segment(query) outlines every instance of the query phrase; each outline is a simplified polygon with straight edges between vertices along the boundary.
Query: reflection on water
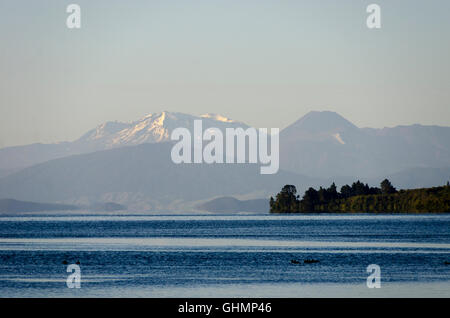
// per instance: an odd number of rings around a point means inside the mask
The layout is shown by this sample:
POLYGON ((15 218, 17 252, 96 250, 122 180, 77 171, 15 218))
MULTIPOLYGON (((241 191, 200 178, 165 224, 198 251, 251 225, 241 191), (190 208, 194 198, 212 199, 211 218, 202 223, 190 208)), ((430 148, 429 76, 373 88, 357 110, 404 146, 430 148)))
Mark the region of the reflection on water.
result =
POLYGON ((424 297, 450 297, 450 266, 445 263, 450 260, 450 215, 313 215, 291 216, 241 215, 214 216, 86 215, 72 215, 54 214, 46 215, 0 216, 0 293, 2 297, 204 297, 424 297), (67 277, 66 264, 81 262, 82 289, 68 289, 65 284, 67 277), (378 290, 366 288, 367 270, 369 263, 381 266, 382 288, 378 290), (306 264, 301 261, 310 257, 321 261, 314 264, 306 264), (292 259, 299 260, 298 264, 291 264, 292 259))

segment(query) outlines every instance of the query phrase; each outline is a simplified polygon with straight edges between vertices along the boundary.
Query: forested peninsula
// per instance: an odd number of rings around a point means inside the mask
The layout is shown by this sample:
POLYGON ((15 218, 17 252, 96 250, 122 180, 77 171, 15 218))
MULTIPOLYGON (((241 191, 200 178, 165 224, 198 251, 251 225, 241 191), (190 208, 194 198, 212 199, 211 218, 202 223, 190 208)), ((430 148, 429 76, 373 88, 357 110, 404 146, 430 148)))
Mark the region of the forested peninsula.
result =
POLYGON ((313 188, 309 188, 301 198, 297 193, 297 188, 293 185, 285 185, 275 198, 270 197, 270 212, 273 213, 439 213, 450 212, 450 186, 447 181, 447 185, 429 188, 402 190, 398 190, 393 186, 389 180, 385 179, 379 187, 371 187, 359 181, 355 182, 351 185, 343 185, 339 191, 334 183, 328 188, 321 187, 317 190, 313 188))

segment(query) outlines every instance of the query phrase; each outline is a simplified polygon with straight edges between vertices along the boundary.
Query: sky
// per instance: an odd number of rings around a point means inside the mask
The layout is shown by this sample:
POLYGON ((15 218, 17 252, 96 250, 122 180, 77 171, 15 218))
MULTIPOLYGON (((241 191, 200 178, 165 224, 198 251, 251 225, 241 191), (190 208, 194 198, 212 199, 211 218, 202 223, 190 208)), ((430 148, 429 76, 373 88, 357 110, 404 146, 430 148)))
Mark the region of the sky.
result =
POLYGON ((218 113, 256 127, 284 128, 312 110, 328 110, 337 112, 360 127, 386 127, 415 124, 450 126, 450 1, 382 0, 363 1, 359 0, 189 0, 140 1, 98 0, 39 0, 0 0, 0 148, 37 142, 49 143, 76 139, 89 130, 106 121, 134 121, 148 114, 166 110, 193 114, 218 113), (81 29, 68 29, 66 8, 71 2, 81 6, 81 29), (368 29, 366 8, 371 2, 381 6, 381 29, 368 29))

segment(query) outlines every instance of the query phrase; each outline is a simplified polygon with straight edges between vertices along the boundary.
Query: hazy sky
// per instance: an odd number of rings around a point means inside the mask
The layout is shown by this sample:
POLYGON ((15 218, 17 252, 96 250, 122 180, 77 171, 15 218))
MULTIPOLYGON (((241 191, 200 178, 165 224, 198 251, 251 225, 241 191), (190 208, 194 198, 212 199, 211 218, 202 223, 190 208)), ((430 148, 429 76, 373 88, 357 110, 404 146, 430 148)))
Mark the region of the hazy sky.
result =
POLYGON ((52 142, 75 139, 91 128, 108 120, 133 121, 149 113, 165 110, 199 114, 209 112, 220 113, 258 127, 285 127, 311 110, 330 110, 338 112, 358 126, 379 127, 418 123, 450 126, 450 1, 310 0, 226 0, 102 1, 98 0, 42 1, 0 0, 0 147, 37 142, 52 142), (382 29, 370 31, 366 26, 366 7, 371 3, 380 4, 382 11, 382 29), (74 2, 81 6, 81 30, 71 30, 66 27, 66 6, 74 2))

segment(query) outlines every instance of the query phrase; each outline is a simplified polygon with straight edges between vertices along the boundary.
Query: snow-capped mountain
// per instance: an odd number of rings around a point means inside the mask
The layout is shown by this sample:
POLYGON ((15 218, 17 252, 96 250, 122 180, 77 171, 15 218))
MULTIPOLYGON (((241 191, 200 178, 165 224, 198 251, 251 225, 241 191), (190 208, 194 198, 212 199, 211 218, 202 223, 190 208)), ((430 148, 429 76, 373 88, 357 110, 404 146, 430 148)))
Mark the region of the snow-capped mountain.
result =
POLYGON ((30 166, 50 160, 64 157, 76 154, 81 154, 125 146, 139 145, 145 143, 156 143, 169 141, 171 133, 175 128, 182 127, 193 130, 194 120, 202 120, 203 129, 214 127, 223 130, 228 127, 234 128, 241 127, 245 129, 250 127, 244 123, 230 119, 222 115, 214 114, 206 114, 198 116, 175 112, 165 112, 149 114, 138 120, 130 123, 116 122, 106 122, 87 132, 80 138, 72 142, 64 142, 53 144, 37 144, 0 149, 0 177, 30 166))
POLYGON ((338 186, 358 179, 377 186, 386 176, 399 188, 421 187, 443 184, 450 179, 450 127, 412 125, 381 129, 359 128, 338 114, 331 112, 311 112, 280 132, 280 171, 274 175, 259 175, 259 166, 244 164, 240 165, 174 164, 170 158, 172 144, 168 143, 172 130, 179 127, 193 129, 194 120, 202 119, 204 131, 210 127, 225 128, 249 127, 244 124, 216 114, 197 116, 179 113, 164 112, 156 114, 151 114, 131 123, 107 122, 89 131, 76 141, 45 145, 41 144, 0 149, 0 169, 15 169, 20 170, 0 178, 0 198, 11 198, 29 201, 60 202, 72 204, 83 204, 97 201, 121 203, 137 210, 185 209, 187 202, 231 195, 239 195, 249 198, 266 197, 275 193, 285 184, 295 184, 301 192, 311 186, 328 186, 334 181, 338 186))
MULTIPOLYGON (((321 112, 315 111, 307 114, 280 132, 280 169, 315 177, 325 178, 337 176, 352 176, 358 178, 376 178, 397 173, 407 169, 424 168, 441 168, 450 167, 450 127, 413 125, 379 129, 367 128, 360 128, 336 113, 327 111, 321 112)), ((202 119, 204 130, 214 126, 220 129, 231 127, 249 128, 246 124, 215 114, 208 114, 197 116, 181 113, 165 112, 150 114, 131 123, 113 122, 106 122, 89 131, 76 141, 53 144, 38 144, 0 149, 0 172, 3 176, 27 167, 50 160, 76 154, 81 154, 149 143, 160 143, 169 141, 171 133, 175 128, 184 127, 192 131, 194 120, 202 119)), ((421 184, 416 181, 414 185, 421 184)))
POLYGON ((194 120, 202 120, 204 129, 214 127, 221 129, 229 127, 240 127, 247 128, 248 126, 241 122, 235 121, 218 114, 206 114, 197 116, 181 113, 163 111, 162 113, 156 113, 150 114, 132 123, 108 122, 100 125, 94 129, 88 132, 75 142, 83 144, 89 143, 97 145, 97 150, 100 150, 129 145, 136 145, 144 143, 153 143, 162 142, 170 140, 170 135, 173 130, 182 126, 192 131, 194 120))

